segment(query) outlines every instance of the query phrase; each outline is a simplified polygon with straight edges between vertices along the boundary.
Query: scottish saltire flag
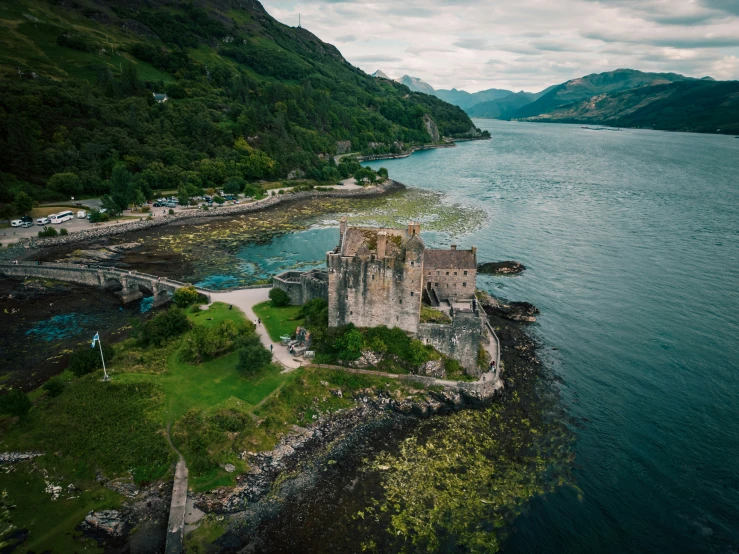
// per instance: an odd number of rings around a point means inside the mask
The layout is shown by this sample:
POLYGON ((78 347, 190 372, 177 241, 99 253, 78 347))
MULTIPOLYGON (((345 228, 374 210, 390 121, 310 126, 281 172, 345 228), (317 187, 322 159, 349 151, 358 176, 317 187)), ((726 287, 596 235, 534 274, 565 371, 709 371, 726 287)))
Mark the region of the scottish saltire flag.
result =
POLYGON ((96 333, 92 340, 92 348, 95 348, 96 344, 99 339, 99 333, 96 333))

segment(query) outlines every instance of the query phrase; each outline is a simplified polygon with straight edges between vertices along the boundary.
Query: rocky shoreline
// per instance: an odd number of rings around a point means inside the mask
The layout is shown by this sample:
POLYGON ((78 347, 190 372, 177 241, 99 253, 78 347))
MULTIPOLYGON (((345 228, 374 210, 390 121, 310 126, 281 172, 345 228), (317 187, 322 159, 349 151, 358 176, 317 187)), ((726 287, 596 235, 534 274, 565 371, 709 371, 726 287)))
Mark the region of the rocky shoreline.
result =
POLYGON ((33 238, 21 241, 0 253, 0 257, 9 259, 18 257, 17 249, 35 249, 53 246, 60 246, 128 233, 176 223, 186 223, 190 220, 200 220, 208 218, 228 217, 253 212, 263 211, 284 203, 323 197, 346 198, 383 195, 406 188, 403 184, 390 179, 378 186, 348 190, 314 191, 307 191, 271 196, 262 201, 219 208, 205 211, 196 209, 163 216, 152 219, 143 219, 134 222, 111 226, 103 226, 92 229, 77 232, 64 236, 44 238, 33 238))
POLYGON ((376 154, 356 156, 357 161, 361 162, 372 161, 376 161, 390 159, 400 159, 408 157, 417 151, 441 148, 451 148, 456 147, 456 142, 465 142, 481 140, 490 140, 491 137, 479 136, 481 137, 455 138, 448 142, 442 144, 422 145, 412 147, 408 150, 397 154, 388 153, 384 154, 376 154))

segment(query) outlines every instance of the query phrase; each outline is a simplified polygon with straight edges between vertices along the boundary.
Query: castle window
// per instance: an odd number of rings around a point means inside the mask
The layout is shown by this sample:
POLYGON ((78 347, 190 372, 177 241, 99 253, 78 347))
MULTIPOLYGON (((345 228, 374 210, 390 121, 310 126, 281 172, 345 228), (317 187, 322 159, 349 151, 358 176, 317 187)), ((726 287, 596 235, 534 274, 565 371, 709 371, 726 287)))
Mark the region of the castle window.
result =
POLYGON ((447 277, 449 275, 449 271, 447 271, 446 273, 447 277))
POLYGON ((463 287, 466 287, 466 284, 468 283, 464 282, 463 283, 463 287))
POLYGON ((415 262, 413 261, 411 261, 411 266, 413 267, 415 262))
POLYGON ((375 278, 375 275, 372 275, 372 280, 376 279, 375 278))
POLYGON ((454 276, 457 276, 457 272, 454 272, 454 276))
POLYGON ((464 271, 463 274, 465 276, 467 276, 467 271, 464 271))
POLYGON ((435 287, 438 287, 439 285, 438 281, 437 283, 436 281, 434 284, 435 287))
POLYGON ((436 276, 440 275, 440 271, 437 270, 436 274, 438 275, 436 276))
POLYGON ((350 315, 353 315, 353 311, 350 311, 350 315))
POLYGON ((410 294, 410 296, 414 296, 414 291, 411 291, 410 294))
POLYGON ((402 304, 402 299, 400 299, 399 304, 402 304))
POLYGON ((431 270, 430 272, 429 270, 428 275, 431 276, 432 274, 431 270))

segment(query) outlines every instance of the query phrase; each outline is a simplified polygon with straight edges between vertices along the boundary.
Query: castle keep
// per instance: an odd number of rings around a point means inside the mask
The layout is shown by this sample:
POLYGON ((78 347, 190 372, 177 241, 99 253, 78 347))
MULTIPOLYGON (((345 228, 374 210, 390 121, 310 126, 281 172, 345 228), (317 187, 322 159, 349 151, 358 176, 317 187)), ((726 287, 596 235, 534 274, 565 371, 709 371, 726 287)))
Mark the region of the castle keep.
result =
POLYGON ((326 255, 326 270, 314 270, 307 272, 286 272, 274 278, 273 286, 286 291, 292 304, 302 304, 314 298, 324 298, 329 304, 329 326, 341 326, 351 323, 358 327, 398 327, 440 351, 459 360, 467 370, 476 371, 479 346, 485 335, 485 317, 481 313, 474 296, 477 270, 476 249, 460 250, 454 245, 448 250, 428 249, 420 235, 420 223, 409 223, 406 229, 349 227, 345 218, 341 218, 338 245, 326 255), (422 302, 447 313, 452 320, 451 324, 421 323, 421 308, 422 302))

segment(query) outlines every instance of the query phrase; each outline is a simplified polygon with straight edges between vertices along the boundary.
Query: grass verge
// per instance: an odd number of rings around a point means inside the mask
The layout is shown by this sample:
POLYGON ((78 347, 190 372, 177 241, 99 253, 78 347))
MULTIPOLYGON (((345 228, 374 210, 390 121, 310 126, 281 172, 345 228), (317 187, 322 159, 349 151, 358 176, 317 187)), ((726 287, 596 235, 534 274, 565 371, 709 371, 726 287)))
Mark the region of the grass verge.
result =
POLYGON ((274 342, 279 342, 281 335, 292 335, 295 331, 296 327, 304 323, 302 319, 296 319, 301 310, 301 306, 273 307, 271 301, 267 301, 256 305, 253 308, 254 313, 260 318, 270 337, 274 342))

